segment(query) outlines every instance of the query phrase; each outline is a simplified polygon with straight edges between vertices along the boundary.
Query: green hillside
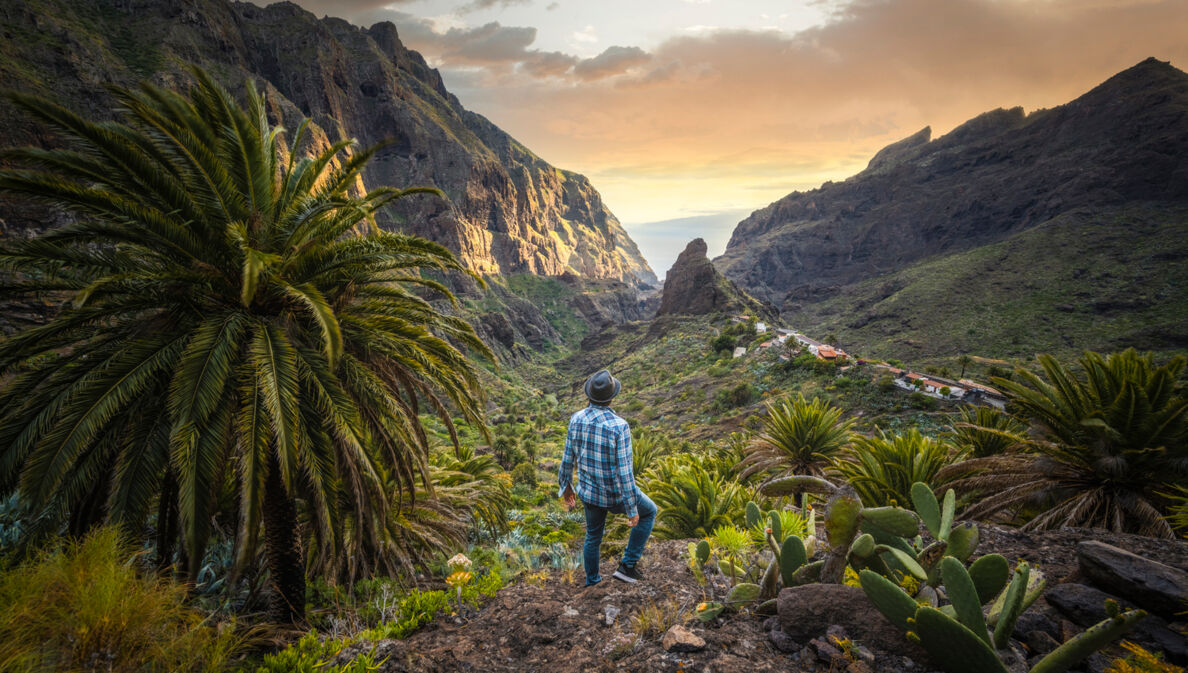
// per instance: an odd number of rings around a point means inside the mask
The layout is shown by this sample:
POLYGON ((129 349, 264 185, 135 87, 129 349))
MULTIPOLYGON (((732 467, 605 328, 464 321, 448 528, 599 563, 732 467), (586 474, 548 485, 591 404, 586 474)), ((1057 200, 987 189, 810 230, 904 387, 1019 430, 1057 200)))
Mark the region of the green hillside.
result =
POLYGON ((1073 211, 1000 242, 959 253, 934 257, 892 274, 844 287, 833 297, 783 314, 786 321, 812 335, 837 334, 843 347, 863 355, 919 362, 948 360, 963 354, 1026 359, 1041 351, 1070 356, 1086 349, 1110 351, 1131 347, 1168 354, 1188 347, 1188 209, 1132 207, 1094 212, 1073 211))

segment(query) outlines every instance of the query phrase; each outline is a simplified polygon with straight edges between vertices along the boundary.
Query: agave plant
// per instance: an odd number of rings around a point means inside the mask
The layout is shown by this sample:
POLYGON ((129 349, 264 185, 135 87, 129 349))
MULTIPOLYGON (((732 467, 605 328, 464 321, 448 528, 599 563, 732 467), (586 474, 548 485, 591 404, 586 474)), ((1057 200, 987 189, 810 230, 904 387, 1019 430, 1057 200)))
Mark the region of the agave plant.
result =
POLYGON ((770 473, 776 477, 791 474, 822 476, 824 471, 851 441, 851 420, 841 421, 842 411, 818 397, 809 402, 801 394, 791 403, 785 400, 777 404, 769 404, 766 416, 762 418, 762 430, 746 448, 746 456, 740 463, 740 478, 745 479, 753 475, 770 473))
POLYGON ((1188 478, 1188 399, 1176 391, 1176 383, 1184 369, 1185 359, 1178 355, 1162 366, 1131 349, 1106 356, 1088 351, 1079 360, 1079 375, 1047 354, 1038 356, 1044 377, 1018 368, 1014 380, 996 379, 995 383, 1009 395, 1013 407, 1030 425, 1031 437, 1020 450, 1005 454, 973 459, 948 467, 939 475, 960 491, 976 494, 977 499, 964 516, 979 519, 1003 511, 1028 507, 1039 511, 1024 527, 1037 529, 1076 525, 1173 538, 1172 527, 1163 516, 1167 503, 1160 493, 1188 478))
POLYGON ((900 434, 888 434, 880 429, 875 437, 855 436, 848 453, 834 464, 836 471, 852 485, 866 504, 873 506, 901 505, 908 506, 911 502, 911 488, 914 483, 921 482, 931 487, 936 485, 938 471, 960 458, 961 454, 946 442, 923 436, 916 428, 900 434))
POLYGON ((961 408, 957 418, 943 436, 974 458, 998 455, 1027 442, 1027 425, 1011 416, 992 407, 983 406, 961 408))
POLYGON ((65 520, 77 532, 105 519, 142 531, 150 507, 157 503, 163 556, 179 533, 192 580, 208 542, 221 488, 230 483, 237 496, 237 547, 241 561, 254 560, 261 529, 273 589, 272 617, 283 622, 303 617, 306 576, 299 531, 307 531, 330 556, 341 552, 348 518, 356 539, 385 540, 395 503, 410 502, 418 487, 430 486, 420 406, 428 405, 454 434, 448 406, 483 428, 476 369, 460 347, 488 357, 491 353, 465 322, 441 312, 417 294, 423 287, 452 298, 445 286, 421 276, 418 269, 466 272, 445 248, 415 237, 377 231, 374 214, 398 197, 436 190, 381 188, 353 197, 360 172, 376 148, 349 153, 350 139, 311 152, 307 122, 300 125, 287 153, 281 146, 282 129, 269 123, 264 99, 248 81, 246 109, 201 69, 193 68, 194 87, 185 95, 152 87, 113 90, 122 121, 95 123, 44 99, 13 94, 14 103, 58 132, 69 148, 11 150, 4 157, 28 168, 0 171, 0 190, 42 200, 75 213, 79 220, 31 240, 7 242, 0 251, 0 266, 13 274, 2 288, 4 297, 64 296, 70 300, 52 320, 0 341, 0 495, 18 489, 29 505, 65 520))

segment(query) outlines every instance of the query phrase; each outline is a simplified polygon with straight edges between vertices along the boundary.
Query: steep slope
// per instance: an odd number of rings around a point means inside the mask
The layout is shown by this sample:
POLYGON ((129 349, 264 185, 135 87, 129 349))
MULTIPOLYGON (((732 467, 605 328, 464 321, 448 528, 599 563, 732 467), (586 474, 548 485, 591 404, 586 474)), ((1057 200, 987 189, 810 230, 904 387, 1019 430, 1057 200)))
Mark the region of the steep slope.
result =
POLYGON ((664 285, 657 316, 676 315, 706 315, 714 313, 757 313, 770 318, 775 312, 768 307, 762 306, 716 270, 706 255, 708 246, 702 238, 696 238, 689 243, 668 272, 664 285))
MULTIPOLYGON (((928 128, 879 152, 862 172, 845 181, 783 198, 739 223, 717 267, 751 293, 779 305, 788 320, 803 327, 838 327, 856 331, 842 340, 862 346, 878 343, 890 349, 928 336, 926 328, 896 341, 892 327, 875 317, 896 314, 882 303, 908 284, 905 274, 928 275, 927 286, 917 283, 913 313, 896 319, 937 326, 960 322, 942 309, 945 297, 971 284, 1026 293, 1029 314, 1020 323, 1033 323, 1069 301, 1062 295, 1079 293, 1085 320, 1067 333, 1032 339, 1018 333, 997 335, 1035 348, 1068 349, 1113 345, 1116 340, 1101 334, 1083 335, 1077 329, 1094 322, 1108 296, 1149 294, 1152 309, 1139 325, 1147 348, 1184 348, 1168 335, 1188 331, 1179 292, 1157 299, 1145 286, 1182 274, 1188 260, 1175 251, 1149 258, 1131 254, 1138 236, 1148 242, 1169 241, 1168 250, 1182 249, 1183 233, 1160 215, 1188 204, 1188 75, 1164 62, 1149 59, 1117 75, 1071 103, 1025 115, 1020 108, 987 112, 933 141, 928 128), (1079 268, 1062 242, 1076 239, 1083 248, 1121 262, 1106 283, 1096 287, 1079 276, 1043 273, 1049 264, 1079 268), (953 256, 1011 240, 1001 253, 1022 254, 1027 246, 1047 241, 1056 248, 1032 251, 1031 265, 983 264, 974 276, 953 256), (1077 217, 1061 219, 1059 240, 1023 234, 1075 212, 1077 217), (841 297, 862 302, 859 315, 841 297), (1067 292, 1046 285, 1053 283, 1068 283, 1067 292), (913 268, 926 260, 934 266, 913 268)), ((965 345, 954 339, 942 346, 926 342, 916 351, 924 355, 958 353, 965 345)), ((1110 311, 1126 314, 1116 303, 1110 311)))
MULTIPOLYGON (((0 17, 0 87, 46 94, 96 115, 111 114, 105 84, 129 85, 146 77, 159 84, 184 84, 179 62, 198 62, 237 90, 249 76, 268 94, 273 114, 291 130, 307 115, 318 125, 315 136, 321 143, 355 136, 365 146, 389 139, 363 176, 363 187, 425 185, 440 187, 451 199, 449 204, 433 197, 414 197, 397 206, 385 226, 408 230, 448 245, 478 273, 576 274, 586 278, 615 279, 636 285, 657 283, 637 248, 585 177, 552 167, 481 116, 465 110, 419 54, 403 47, 392 23, 381 23, 364 30, 339 19, 321 19, 289 2, 265 7, 223 0, 34 0, 5 7, 0 17)), ((29 143, 52 144, 54 139, 5 103, 0 103, 0 146, 29 143)), ((16 232, 53 226, 56 215, 24 204, 1 201, 0 226, 16 232)))

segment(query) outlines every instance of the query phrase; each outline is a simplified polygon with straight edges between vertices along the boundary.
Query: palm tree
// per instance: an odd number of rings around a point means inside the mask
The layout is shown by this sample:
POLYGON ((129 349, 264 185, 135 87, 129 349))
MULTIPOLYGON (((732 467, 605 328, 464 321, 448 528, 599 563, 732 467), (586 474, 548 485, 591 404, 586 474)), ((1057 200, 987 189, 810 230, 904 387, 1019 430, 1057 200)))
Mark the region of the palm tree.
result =
POLYGON ((8 377, 0 403, 0 493, 19 489, 22 499, 82 529, 104 518, 140 530, 155 499, 162 524, 177 521, 191 576, 202 560, 220 489, 230 482, 237 496, 239 564, 254 558, 261 527, 273 588, 272 617, 292 622, 303 617, 305 577, 298 518, 324 549, 342 549, 344 514, 351 514, 357 537, 383 539, 392 505, 428 485, 427 438, 417 416, 425 404, 454 432, 448 406, 483 428, 476 373, 463 348, 490 358, 490 352, 467 324, 436 309, 415 290, 451 295, 443 285, 420 276, 419 269, 465 272, 448 250, 420 238, 377 231, 373 214, 398 197, 437 190, 381 188, 352 197, 360 171, 377 148, 347 154, 355 144, 348 139, 302 157, 309 122, 300 125, 288 153, 281 147, 282 129, 269 124, 263 99, 249 80, 246 110, 202 70, 191 68, 195 83, 186 96, 144 84, 136 90, 112 89, 123 120, 95 124, 49 101, 14 93, 11 100, 70 142, 67 150, 10 150, 5 157, 29 168, 0 171, 0 190, 32 197, 76 213, 77 222, 0 249, 0 265, 13 273, 2 289, 6 297, 64 296, 70 300, 51 321, 0 341, 0 377, 8 377))
POLYGON ((842 411, 818 397, 809 403, 801 394, 790 404, 786 399, 778 404, 768 404, 768 414, 762 419, 762 430, 746 448, 746 457, 739 463, 741 480, 757 474, 772 472, 774 477, 789 474, 800 474, 822 476, 826 467, 850 442, 852 420, 841 421, 842 411))
POLYGON ((1045 377, 1017 368, 1015 381, 998 378, 994 383, 1010 396, 1012 406, 1030 425, 1030 437, 1014 452, 968 460, 945 469, 941 475, 959 490, 979 495, 965 515, 974 518, 1031 506, 1040 511, 1024 528, 1042 529, 1064 526, 1086 526, 1172 538, 1172 528, 1161 515, 1167 504, 1163 492, 1188 478, 1188 399, 1176 391, 1176 383, 1185 367, 1185 359, 1179 355, 1157 368, 1151 355, 1140 355, 1132 349, 1106 356, 1086 351, 1079 360, 1082 372, 1078 375, 1049 355, 1038 356, 1045 377))
POLYGON ((731 524, 742 516, 746 495, 738 482, 716 475, 686 453, 660 458, 647 475, 645 488, 657 505, 659 511, 655 526, 656 536, 667 539, 679 539, 707 537, 718 527, 731 524))
POLYGON ((880 430, 875 437, 856 436, 848 453, 835 463, 836 472, 844 477, 859 494, 864 504, 870 506, 894 505, 911 506, 911 486, 918 481, 933 486, 940 470, 961 456, 948 442, 923 436, 916 427, 902 434, 888 434, 880 430))
POLYGON ((958 357, 957 362, 961 367, 959 378, 964 378, 967 366, 973 362, 973 360, 971 356, 967 354, 963 354, 958 357))
POLYGON ((957 421, 950 425, 944 435, 944 437, 969 453, 972 457, 977 458, 1000 454, 1027 443, 1027 426, 1015 418, 992 407, 980 406, 960 409, 957 421))

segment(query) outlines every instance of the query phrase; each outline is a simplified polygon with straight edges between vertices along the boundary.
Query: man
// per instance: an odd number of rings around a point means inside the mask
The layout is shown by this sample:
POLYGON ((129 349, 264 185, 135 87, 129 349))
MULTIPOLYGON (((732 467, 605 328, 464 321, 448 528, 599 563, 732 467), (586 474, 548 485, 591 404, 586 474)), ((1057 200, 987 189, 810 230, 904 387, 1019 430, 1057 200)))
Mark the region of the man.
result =
POLYGON ((586 521, 586 536, 583 553, 587 588, 601 581, 599 570, 600 549, 607 513, 625 514, 632 529, 622 559, 612 577, 632 584, 644 579, 636 567, 652 529, 657 511, 655 504, 636 486, 633 473, 631 433, 628 423, 610 409, 609 404, 620 391, 621 382, 602 369, 587 380, 584 390, 590 405, 571 416, 564 453, 559 473, 560 495, 568 509, 573 509, 579 496, 584 506, 586 521), (578 475, 577 493, 572 489, 571 479, 576 464, 578 475))

